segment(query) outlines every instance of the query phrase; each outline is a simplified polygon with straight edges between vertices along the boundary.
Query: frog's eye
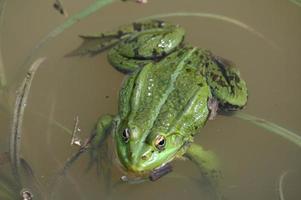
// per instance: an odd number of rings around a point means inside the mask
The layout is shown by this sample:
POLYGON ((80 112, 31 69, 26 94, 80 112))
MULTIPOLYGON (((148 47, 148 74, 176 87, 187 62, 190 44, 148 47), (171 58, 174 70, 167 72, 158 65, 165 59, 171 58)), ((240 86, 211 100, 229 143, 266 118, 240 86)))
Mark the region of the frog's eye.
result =
POLYGON ((160 150, 164 150, 164 147, 166 143, 165 138, 164 136, 160 135, 158 135, 155 140, 155 143, 154 143, 157 149, 160 150))
POLYGON ((130 130, 127 128, 123 130, 125 131, 122 132, 122 137, 125 143, 127 143, 129 141, 130 137, 130 130))

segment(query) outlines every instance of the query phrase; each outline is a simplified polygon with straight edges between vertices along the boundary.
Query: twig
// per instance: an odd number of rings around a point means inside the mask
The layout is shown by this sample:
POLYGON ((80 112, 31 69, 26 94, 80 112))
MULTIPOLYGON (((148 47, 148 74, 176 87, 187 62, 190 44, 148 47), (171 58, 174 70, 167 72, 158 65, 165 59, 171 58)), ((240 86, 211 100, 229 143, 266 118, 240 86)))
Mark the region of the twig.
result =
POLYGON ((284 178, 286 177, 289 171, 284 171, 281 175, 279 179, 278 186, 278 188, 279 200, 285 200, 284 196, 283 187, 284 178))
POLYGON ((93 132, 85 141, 78 151, 68 158, 64 166, 62 172, 61 170, 61 174, 66 174, 66 173, 71 165, 72 165, 73 162, 76 161, 79 156, 87 150, 94 137, 96 136, 96 132, 93 132))
POLYGON ((78 134, 80 130, 78 127, 79 121, 78 115, 77 117, 76 115, 75 122, 75 123, 72 135, 71 141, 71 145, 76 145, 81 146, 81 141, 78 135, 78 134))
POLYGON ((14 175, 19 183, 21 183, 20 176, 20 148, 22 132, 22 125, 25 107, 26 107, 27 99, 29 94, 32 81, 34 77, 35 73, 39 67, 45 60, 47 58, 43 57, 45 58, 40 58, 35 61, 29 69, 26 76, 21 85, 17 91, 17 95, 16 98, 14 111, 13 116, 13 121, 11 130, 10 145, 10 157, 12 164, 12 170, 14 175))
POLYGON ((55 177, 53 181, 50 185, 50 190, 49 188, 50 194, 50 199, 52 199, 54 191, 54 189, 60 182, 62 177, 64 177, 71 166, 79 157, 81 154, 86 152, 89 146, 93 139, 96 135, 96 131, 92 133, 89 138, 86 139, 84 143, 77 152, 76 152, 67 159, 63 167, 58 173, 56 177, 55 177))

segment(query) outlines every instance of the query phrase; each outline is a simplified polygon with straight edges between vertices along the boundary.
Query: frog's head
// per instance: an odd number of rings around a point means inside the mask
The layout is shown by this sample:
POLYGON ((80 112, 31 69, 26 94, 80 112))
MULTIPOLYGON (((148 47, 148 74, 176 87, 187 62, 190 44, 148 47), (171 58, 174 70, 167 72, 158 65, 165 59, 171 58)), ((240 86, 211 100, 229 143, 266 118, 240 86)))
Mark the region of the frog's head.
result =
POLYGON ((181 154, 180 151, 183 147, 185 143, 182 135, 178 133, 173 133, 151 132, 143 132, 137 127, 126 126, 117 130, 115 135, 116 143, 116 148, 119 159, 124 168, 129 172, 133 173, 139 176, 143 176, 148 174, 154 170, 159 168, 172 161, 177 155, 181 154))

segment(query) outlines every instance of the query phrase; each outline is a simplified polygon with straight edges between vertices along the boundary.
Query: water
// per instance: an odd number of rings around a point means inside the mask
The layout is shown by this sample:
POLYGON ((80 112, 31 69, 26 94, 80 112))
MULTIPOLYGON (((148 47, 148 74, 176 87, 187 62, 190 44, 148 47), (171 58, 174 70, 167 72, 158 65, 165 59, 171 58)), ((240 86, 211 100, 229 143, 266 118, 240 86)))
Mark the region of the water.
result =
MULTIPOLYGON (((232 18, 252 27, 254 32, 229 22, 206 17, 170 17, 165 20, 182 25, 187 31, 186 41, 191 44, 212 50, 216 54, 235 61, 248 85, 250 92, 248 106, 244 111, 274 122, 300 134, 301 128, 299 120, 301 116, 300 97, 301 71, 299 58, 301 50, 301 25, 301 8, 287 0, 277 1, 268 0, 264 1, 211 1, 149 0, 148 4, 143 5, 132 2, 125 3, 119 2, 110 5, 74 26, 50 42, 37 56, 47 56, 46 61, 38 71, 34 79, 24 117, 22 144, 22 155, 30 164, 42 185, 47 185, 62 166, 67 158, 79 148, 70 145, 70 136, 60 128, 52 124, 51 120, 55 120, 71 130, 74 125, 74 118, 78 115, 82 138, 86 137, 99 116, 106 113, 114 114, 117 110, 117 95, 124 76, 109 66, 105 53, 94 57, 84 57, 64 58, 63 56, 78 46, 82 42, 76 35, 101 32, 136 20, 140 18, 162 13, 187 12, 209 13, 232 18)), ((213 151, 219 156, 223 167, 223 193, 228 199, 261 200, 277 199, 279 195, 278 182, 281 175, 284 171, 290 170, 283 182, 284 199, 296 200, 301 198, 301 170, 300 148, 278 136, 236 118, 221 116, 207 125, 196 138, 196 142, 213 151)), ((19 84, 27 70, 20 67, 26 57, 42 37, 66 19, 52 8, 52 1, 39 1, 35 0, 21 1, 10 0, 7 4, 2 33, 2 50, 8 81, 17 76, 19 84)), ((116 186, 111 195, 111 199, 211 199, 210 191, 195 180, 183 177, 200 177, 199 171, 188 161, 177 161, 173 163, 175 174, 163 178, 158 181, 132 185, 127 184, 116 186)), ((103 199, 106 195, 104 180, 96 175, 95 169, 85 174, 88 158, 87 154, 79 159, 71 169, 67 176, 55 189, 54 199, 103 199)), ((12 116, 1 110, 0 115, 0 151, 8 150, 8 139, 12 116)), ((64 6, 71 16, 94 1, 72 1, 64 0, 64 6)), ((114 164, 112 170, 112 182, 116 183, 123 174, 114 164)), ((10 94, 9 103, 13 105, 15 95, 13 90, 10 94)))

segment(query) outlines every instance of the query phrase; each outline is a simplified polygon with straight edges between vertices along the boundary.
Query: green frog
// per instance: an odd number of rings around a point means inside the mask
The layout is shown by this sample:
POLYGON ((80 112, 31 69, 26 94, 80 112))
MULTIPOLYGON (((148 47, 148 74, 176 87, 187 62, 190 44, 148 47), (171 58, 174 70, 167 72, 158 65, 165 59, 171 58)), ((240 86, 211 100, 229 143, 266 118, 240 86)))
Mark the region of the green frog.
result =
POLYGON ((184 41, 185 31, 181 26, 158 20, 147 20, 120 27, 116 30, 103 33, 93 36, 81 36, 87 41, 94 43, 93 48, 85 49, 83 53, 95 54, 109 49, 108 60, 118 71, 127 74, 119 93, 118 113, 114 116, 110 115, 103 115, 97 124, 96 133, 92 141, 90 150, 93 154, 108 136, 112 132, 119 163, 125 171, 139 177, 148 177, 152 180, 156 180, 165 174, 171 171, 169 163, 178 158, 187 158, 197 164, 206 177, 213 183, 220 177, 218 161, 213 153, 204 149, 199 145, 194 143, 194 137, 206 123, 216 115, 217 111, 232 111, 241 109, 246 105, 248 93, 245 81, 241 78, 238 70, 233 63, 212 53, 208 50, 188 45, 184 41))

